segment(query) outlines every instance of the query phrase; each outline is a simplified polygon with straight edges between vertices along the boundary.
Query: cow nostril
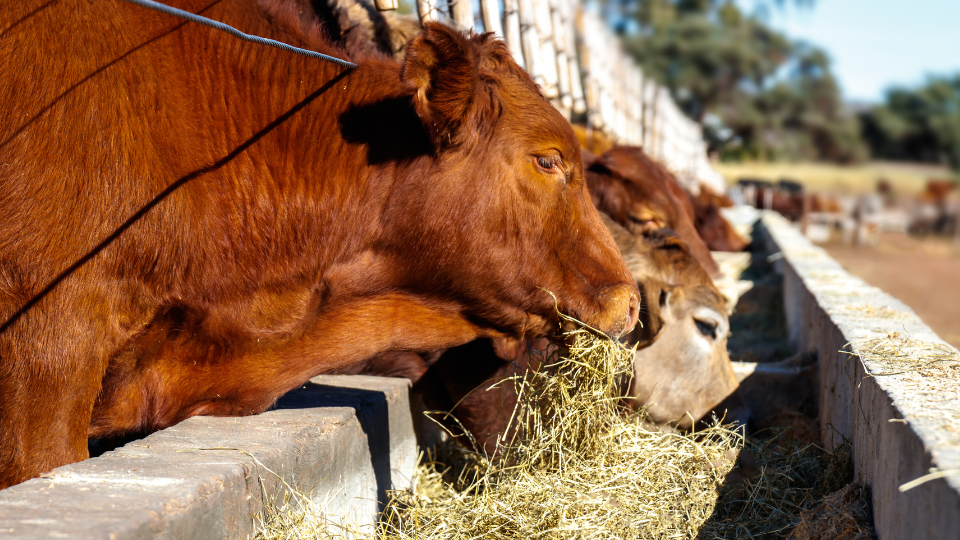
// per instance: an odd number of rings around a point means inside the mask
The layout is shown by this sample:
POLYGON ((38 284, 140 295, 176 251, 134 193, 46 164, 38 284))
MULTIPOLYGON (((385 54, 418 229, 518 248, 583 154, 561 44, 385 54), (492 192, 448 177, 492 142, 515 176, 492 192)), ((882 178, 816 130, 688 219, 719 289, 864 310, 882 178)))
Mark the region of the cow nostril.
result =
POLYGON ((695 324, 702 335, 711 339, 717 339, 717 323, 711 321, 707 321, 698 319, 694 319, 695 324))
POLYGON ((639 320, 639 307, 640 301, 636 294, 631 293, 629 302, 627 318, 623 331, 624 334, 632 330, 639 320))

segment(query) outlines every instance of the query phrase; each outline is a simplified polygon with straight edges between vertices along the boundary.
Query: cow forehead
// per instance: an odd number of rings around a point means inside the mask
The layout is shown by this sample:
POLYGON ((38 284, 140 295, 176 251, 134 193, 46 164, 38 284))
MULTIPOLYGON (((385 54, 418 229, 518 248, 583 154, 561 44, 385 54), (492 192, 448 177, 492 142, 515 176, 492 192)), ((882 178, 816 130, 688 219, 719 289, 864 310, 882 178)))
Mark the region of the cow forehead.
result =
POLYGON ((497 78, 496 85, 496 97, 500 102, 503 113, 498 123, 500 129, 506 129, 520 138, 523 143, 534 145, 552 145, 565 154, 569 151, 572 155, 562 157, 580 160, 580 150, 579 143, 573 130, 569 123, 540 93, 539 89, 525 73, 520 74, 509 72, 497 78))

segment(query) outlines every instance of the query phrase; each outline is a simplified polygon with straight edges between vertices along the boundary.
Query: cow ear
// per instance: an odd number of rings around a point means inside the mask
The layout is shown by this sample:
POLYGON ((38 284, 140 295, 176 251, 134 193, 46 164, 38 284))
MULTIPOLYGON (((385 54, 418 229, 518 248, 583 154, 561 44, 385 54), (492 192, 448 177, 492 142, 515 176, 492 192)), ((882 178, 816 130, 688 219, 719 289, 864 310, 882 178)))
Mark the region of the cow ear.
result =
POLYGON ((423 31, 408 45, 400 75, 402 83, 413 92, 413 103, 416 111, 427 128, 435 144, 440 146, 457 142, 460 126, 470 109, 479 80, 479 68, 477 55, 469 40, 461 32, 440 23, 432 22, 425 25, 423 31))

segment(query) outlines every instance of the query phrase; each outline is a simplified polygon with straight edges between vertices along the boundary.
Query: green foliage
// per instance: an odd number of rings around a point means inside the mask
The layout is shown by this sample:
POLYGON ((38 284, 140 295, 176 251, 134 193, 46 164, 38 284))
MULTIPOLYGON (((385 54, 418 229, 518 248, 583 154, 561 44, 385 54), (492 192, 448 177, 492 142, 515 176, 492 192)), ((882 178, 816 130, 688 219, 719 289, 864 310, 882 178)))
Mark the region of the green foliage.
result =
POLYGON ((841 94, 825 52, 807 44, 794 42, 766 25, 762 19, 745 14, 732 0, 624 0, 619 4, 607 4, 607 13, 613 13, 614 26, 621 32, 625 46, 641 65, 645 73, 670 89, 676 101, 687 114, 704 125, 712 147, 728 159, 807 159, 852 162, 866 158, 865 147, 860 139, 858 119, 845 111, 841 94))
POLYGON ((960 170, 960 74, 949 77, 931 77, 923 87, 915 89, 895 88, 888 92, 884 103, 862 114, 863 134, 874 156, 887 159, 919 161, 949 165, 955 170, 960 170))

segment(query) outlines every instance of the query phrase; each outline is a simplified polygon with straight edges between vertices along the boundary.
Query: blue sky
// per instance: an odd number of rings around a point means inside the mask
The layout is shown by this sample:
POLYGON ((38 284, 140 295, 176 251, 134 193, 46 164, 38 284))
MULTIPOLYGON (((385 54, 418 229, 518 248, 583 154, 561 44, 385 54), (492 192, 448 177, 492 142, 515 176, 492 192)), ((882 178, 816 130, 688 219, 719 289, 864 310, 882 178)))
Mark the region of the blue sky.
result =
MULTIPOLYGON (((873 102, 882 101, 885 89, 892 85, 914 86, 923 82, 927 74, 960 74, 960 0, 815 0, 813 7, 798 8, 788 4, 784 9, 770 8, 768 23, 795 39, 803 39, 824 48, 833 59, 833 68, 839 79, 847 100, 873 102)), ((738 0, 739 4, 749 11, 758 0, 738 0)))

